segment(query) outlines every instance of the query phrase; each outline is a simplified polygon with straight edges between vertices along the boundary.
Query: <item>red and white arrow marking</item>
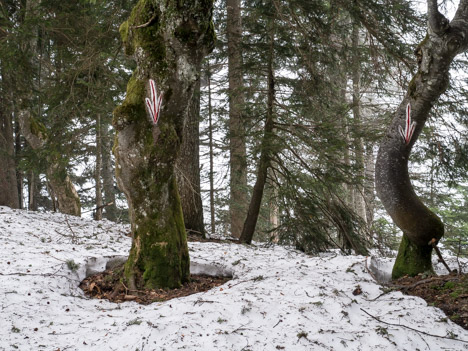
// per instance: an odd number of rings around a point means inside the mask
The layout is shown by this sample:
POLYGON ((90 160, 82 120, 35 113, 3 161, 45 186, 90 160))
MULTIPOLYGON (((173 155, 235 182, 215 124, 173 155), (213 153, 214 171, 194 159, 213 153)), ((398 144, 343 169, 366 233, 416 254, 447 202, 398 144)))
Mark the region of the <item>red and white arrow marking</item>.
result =
POLYGON ((408 104, 406 110, 406 114, 405 131, 400 125, 399 128, 399 132, 402 137, 407 145, 410 143, 413 134, 416 126, 416 122, 411 122, 411 107, 409 103, 408 104))
POLYGON ((156 82, 155 84, 154 80, 150 79, 149 81, 150 87, 150 98, 145 98, 145 100, 146 106, 154 125, 156 125, 159 119, 160 114, 160 110, 162 102, 163 93, 161 93, 158 97, 156 82))

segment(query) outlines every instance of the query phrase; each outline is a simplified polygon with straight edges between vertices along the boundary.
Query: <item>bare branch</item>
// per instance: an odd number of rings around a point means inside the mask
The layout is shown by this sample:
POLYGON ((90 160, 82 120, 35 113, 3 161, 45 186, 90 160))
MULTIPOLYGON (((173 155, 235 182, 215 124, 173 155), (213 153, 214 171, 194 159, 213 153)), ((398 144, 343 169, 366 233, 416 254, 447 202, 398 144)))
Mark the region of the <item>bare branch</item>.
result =
POLYGON ((427 0, 428 22, 429 28, 434 34, 439 35, 443 34, 449 27, 449 23, 448 19, 439 12, 438 7, 437 0, 427 0))

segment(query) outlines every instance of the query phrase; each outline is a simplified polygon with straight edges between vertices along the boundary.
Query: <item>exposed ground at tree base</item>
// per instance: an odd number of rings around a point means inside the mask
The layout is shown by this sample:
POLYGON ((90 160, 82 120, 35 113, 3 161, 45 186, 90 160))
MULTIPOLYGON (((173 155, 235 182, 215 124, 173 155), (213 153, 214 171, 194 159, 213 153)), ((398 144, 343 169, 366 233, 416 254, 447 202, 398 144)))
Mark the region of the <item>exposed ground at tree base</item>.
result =
POLYGON ((108 270, 88 277, 81 282, 80 287, 85 293, 88 296, 99 299, 105 299, 117 303, 128 301, 134 301, 138 303, 146 305, 155 302, 161 302, 183 297, 198 293, 207 291, 221 285, 230 280, 230 278, 220 277, 215 277, 203 275, 191 275, 191 282, 184 284, 181 288, 175 289, 147 289, 135 291, 130 290, 121 282, 122 272, 122 267, 112 270, 108 270))
POLYGON ((468 274, 450 274, 452 275, 434 276, 428 277, 424 275, 419 275, 415 277, 404 277, 395 281, 394 284, 400 287, 402 292, 406 294, 420 297, 427 301, 429 306, 433 306, 442 309, 450 320, 468 330, 468 274))

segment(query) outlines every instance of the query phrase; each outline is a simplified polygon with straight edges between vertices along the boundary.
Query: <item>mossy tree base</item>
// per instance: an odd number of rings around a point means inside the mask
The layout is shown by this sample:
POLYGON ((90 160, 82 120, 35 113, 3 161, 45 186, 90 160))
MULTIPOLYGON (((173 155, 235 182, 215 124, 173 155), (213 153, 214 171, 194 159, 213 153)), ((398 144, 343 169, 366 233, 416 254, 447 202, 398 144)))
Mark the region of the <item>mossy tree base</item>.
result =
POLYGON ((411 242, 406 235, 403 235, 396 260, 392 272, 392 279, 397 279, 406 275, 411 276, 415 276, 421 273, 428 272, 434 273, 431 257, 432 253, 432 245, 422 245, 424 246, 417 245, 411 242))

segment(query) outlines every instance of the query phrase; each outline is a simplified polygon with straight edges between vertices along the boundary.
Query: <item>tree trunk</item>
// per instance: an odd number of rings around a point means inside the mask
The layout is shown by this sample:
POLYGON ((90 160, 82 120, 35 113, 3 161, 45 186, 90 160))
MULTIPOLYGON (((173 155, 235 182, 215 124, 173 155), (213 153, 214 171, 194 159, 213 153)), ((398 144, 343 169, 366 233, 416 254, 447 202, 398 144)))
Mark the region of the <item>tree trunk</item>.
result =
POLYGON ((433 239, 439 240, 444 235, 444 226, 440 219, 423 204, 416 194, 411 184, 408 169, 408 161, 412 147, 422 130, 429 115, 431 107, 448 86, 450 65, 456 55, 468 49, 468 7, 467 1, 461 1, 459 7, 453 20, 449 23, 443 15, 438 12, 436 0, 428 0, 428 34, 418 47, 416 53, 418 57, 419 68, 409 85, 407 93, 401 104, 395 113, 391 124, 380 145, 376 163, 376 187, 377 193, 387 211, 395 223, 403 232, 404 236, 392 274, 392 278, 398 278, 406 274, 414 275, 432 268, 429 242, 433 239), (404 127, 406 122, 406 112, 408 103, 411 107, 411 118, 416 124, 413 137, 406 142, 400 134, 399 127, 404 127))
POLYGON ((231 233, 233 237, 239 237, 242 230, 248 204, 247 191, 247 164, 245 132, 243 117, 242 113, 244 102, 243 86, 242 53, 241 47, 242 31, 241 21, 240 0, 227 0, 227 28, 228 60, 229 98, 229 132, 230 154, 230 211, 231 233))
POLYGON ((367 223, 365 202, 364 195, 364 191, 362 184, 364 181, 364 152, 363 141, 360 135, 362 133, 360 87, 361 73, 359 53, 359 26, 354 22, 352 33, 353 60, 352 69, 352 102, 354 142, 355 162, 357 173, 358 182, 354 189, 354 193, 353 197, 354 203, 354 208, 357 214, 367 223))
MULTIPOLYGON (((106 204, 103 217, 111 221, 117 221, 118 216, 117 211, 115 191, 114 184, 114 170, 112 165, 111 152, 111 137, 107 122, 106 124, 105 133, 103 134, 101 129, 102 168, 101 172, 102 178, 102 183, 104 194, 104 200, 106 204)), ((102 124, 101 128, 105 126, 102 124)))
POLYGON ((210 162, 209 177, 210 191, 209 189, 210 199, 210 219, 211 233, 214 234, 216 229, 215 222, 215 214, 214 193, 215 189, 214 188, 214 154, 213 131, 212 115, 213 113, 211 91, 211 73, 208 67, 208 74, 207 72, 208 82, 208 106, 209 112, 208 110, 209 116, 209 158, 210 162))
MULTIPOLYGON (((199 135, 200 103, 200 79, 196 82, 194 92, 189 109, 188 116, 184 129, 180 154, 177 163, 177 182, 179 190, 184 218, 185 227, 188 233, 192 232, 205 238, 205 233, 203 215, 203 208, 201 196, 199 154, 199 144, 200 140, 199 135)), ((200 67, 197 72, 200 74, 200 67)))
POLYGON ((28 210, 33 211, 38 211, 38 202, 40 194, 40 179, 38 175, 34 171, 30 171, 28 175, 28 210))
POLYGON ((273 66, 274 48, 274 34, 271 32, 271 37, 268 64, 268 80, 267 84, 268 88, 267 113, 264 129, 264 135, 262 140, 260 157, 257 175, 256 183, 255 183, 247 215, 239 241, 241 242, 250 244, 253 238, 259 214, 271 159, 274 121, 274 114, 273 107, 275 96, 275 86, 273 66))
POLYGON ((94 220, 102 220, 103 207, 102 188, 101 178, 102 162, 102 144, 101 139, 102 141, 101 134, 101 117, 98 113, 96 121, 96 152, 95 175, 95 194, 96 192, 95 199, 96 209, 94 213, 94 220))
POLYGON ((3 99, 1 99, 2 104, 0 107, 0 181, 0 206, 8 206, 12 208, 19 208, 19 200, 17 187, 16 168, 15 160, 13 128, 12 123, 11 116, 3 104, 3 99))
MULTIPOLYGON (((61 213, 77 216, 81 216, 81 210, 80 199, 76 190, 67 173, 66 169, 61 161, 55 156, 49 155, 46 160, 47 164, 46 174, 50 188, 50 193, 53 201, 61 213)), ((37 121, 31 118, 28 111, 24 110, 19 112, 18 116, 21 132, 30 146, 35 150, 43 148, 47 139, 45 127, 37 121)))
POLYGON ((175 167, 182 141, 184 125, 187 119, 202 59, 213 46, 214 34, 211 20, 213 0, 188 1, 170 0, 166 1, 140 0, 134 7, 129 19, 121 25, 120 29, 126 52, 134 55, 137 67, 127 86, 127 95, 122 105, 115 109, 113 123, 117 132, 114 148, 116 160, 116 174, 118 185, 125 194, 128 201, 133 237, 132 247, 124 271, 124 280, 132 290, 140 287, 157 288, 175 288, 189 280, 189 258, 181 204, 176 182, 175 167), (148 95, 148 79, 154 79, 159 92, 164 94, 159 120, 155 125, 145 109, 145 99, 148 95))

